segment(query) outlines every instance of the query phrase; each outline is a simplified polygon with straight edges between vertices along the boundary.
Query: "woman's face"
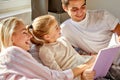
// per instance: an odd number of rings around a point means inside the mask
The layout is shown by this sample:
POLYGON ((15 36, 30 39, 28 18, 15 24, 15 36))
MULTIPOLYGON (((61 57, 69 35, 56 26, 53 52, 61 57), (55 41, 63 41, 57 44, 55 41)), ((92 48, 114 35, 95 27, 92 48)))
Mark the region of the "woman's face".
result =
POLYGON ((24 24, 22 23, 21 23, 15 28, 15 32, 13 33, 12 40, 14 46, 17 46, 23 48, 25 50, 29 50, 30 48, 31 43, 30 42, 30 38, 32 37, 28 32, 24 24))

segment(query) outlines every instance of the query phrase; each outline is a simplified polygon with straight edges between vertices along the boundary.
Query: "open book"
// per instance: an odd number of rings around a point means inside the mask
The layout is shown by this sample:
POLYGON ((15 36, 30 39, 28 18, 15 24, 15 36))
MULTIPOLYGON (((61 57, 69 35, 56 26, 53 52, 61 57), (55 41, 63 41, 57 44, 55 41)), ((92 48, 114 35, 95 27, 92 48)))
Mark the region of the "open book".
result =
POLYGON ((112 37, 109 43, 108 47, 117 46, 115 45, 120 45, 120 42, 118 40, 118 35, 114 33, 113 33, 112 37))
POLYGON ((115 35, 113 33, 113 37, 111 39, 110 43, 108 47, 100 50, 98 54, 94 64, 92 68, 92 70, 95 70, 96 72, 95 78, 107 76, 106 75, 110 67, 114 60, 120 52, 120 45, 113 41, 116 41, 114 39, 115 35))

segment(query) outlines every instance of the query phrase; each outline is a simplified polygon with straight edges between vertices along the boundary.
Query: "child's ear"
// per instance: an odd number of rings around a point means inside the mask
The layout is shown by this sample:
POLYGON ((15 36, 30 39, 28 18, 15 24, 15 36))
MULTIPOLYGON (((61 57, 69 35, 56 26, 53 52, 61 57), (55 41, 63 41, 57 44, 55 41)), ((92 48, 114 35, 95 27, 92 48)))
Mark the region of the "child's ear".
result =
POLYGON ((45 35, 42 37, 46 40, 49 40, 50 38, 50 36, 49 35, 45 35))

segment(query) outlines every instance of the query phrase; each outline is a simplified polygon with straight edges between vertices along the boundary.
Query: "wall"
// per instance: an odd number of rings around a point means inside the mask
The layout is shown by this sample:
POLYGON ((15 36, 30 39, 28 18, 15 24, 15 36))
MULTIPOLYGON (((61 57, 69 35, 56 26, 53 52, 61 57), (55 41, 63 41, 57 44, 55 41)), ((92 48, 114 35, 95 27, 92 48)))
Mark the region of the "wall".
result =
POLYGON ((59 14, 54 13, 50 12, 48 12, 48 14, 53 15, 54 15, 59 23, 60 24, 65 21, 65 20, 69 18, 68 14, 66 12, 59 14))
POLYGON ((119 7, 120 3, 120 0, 87 0, 87 8, 90 9, 106 9, 107 10, 114 15, 114 16, 119 18, 120 21, 120 7, 119 9, 120 5, 119 7))
POLYGON ((25 23, 26 24, 31 24, 31 0, 0 0, 0 20, 4 19, 5 18, 13 16, 16 17, 23 19, 23 20, 25 23))

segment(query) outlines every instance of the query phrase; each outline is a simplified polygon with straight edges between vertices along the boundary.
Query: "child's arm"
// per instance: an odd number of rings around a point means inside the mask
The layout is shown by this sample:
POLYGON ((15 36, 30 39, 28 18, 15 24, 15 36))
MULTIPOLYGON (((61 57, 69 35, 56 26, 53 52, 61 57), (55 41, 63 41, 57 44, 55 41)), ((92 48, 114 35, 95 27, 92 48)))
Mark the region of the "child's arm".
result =
POLYGON ((56 61, 54 55, 54 54, 55 53, 51 52, 52 51, 46 48, 41 48, 39 52, 39 56, 43 64, 47 66, 52 69, 57 70, 62 70, 59 65, 56 61))

